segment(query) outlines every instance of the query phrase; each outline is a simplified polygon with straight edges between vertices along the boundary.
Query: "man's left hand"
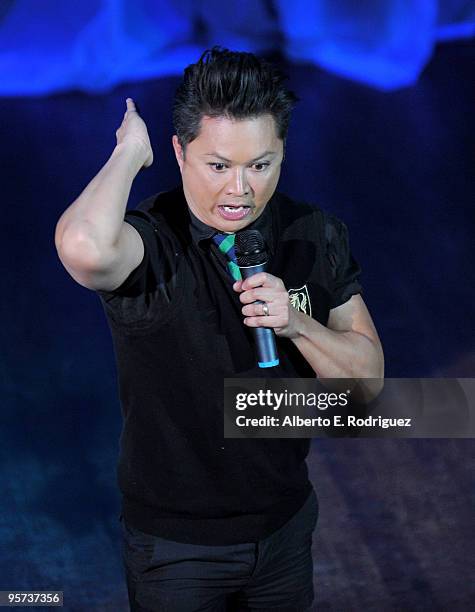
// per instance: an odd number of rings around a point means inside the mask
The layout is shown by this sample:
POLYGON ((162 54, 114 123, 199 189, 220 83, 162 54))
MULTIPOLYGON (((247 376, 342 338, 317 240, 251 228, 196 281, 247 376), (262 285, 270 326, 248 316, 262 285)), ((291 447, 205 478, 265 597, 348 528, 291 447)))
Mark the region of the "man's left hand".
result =
POLYGON ((297 335, 298 313, 290 303, 288 293, 281 279, 268 273, 262 272, 241 281, 236 281, 232 287, 235 291, 240 293, 240 300, 244 305, 241 312, 245 315, 244 323, 250 327, 262 327, 273 328, 277 335, 294 339, 297 335), (268 314, 266 316, 264 304, 255 301, 266 302, 268 314))

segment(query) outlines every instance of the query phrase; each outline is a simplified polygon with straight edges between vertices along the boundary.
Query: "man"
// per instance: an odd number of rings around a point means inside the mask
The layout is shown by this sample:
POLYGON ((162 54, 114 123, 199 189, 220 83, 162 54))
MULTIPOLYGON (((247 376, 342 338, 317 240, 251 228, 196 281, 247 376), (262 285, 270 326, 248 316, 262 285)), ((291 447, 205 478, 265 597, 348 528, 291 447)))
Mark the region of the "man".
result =
POLYGON ((145 125, 130 98, 111 158, 57 223, 56 244, 61 261, 75 280, 99 294, 113 335, 124 420, 118 473, 123 499, 121 518, 124 538, 124 558, 131 610, 181 611, 265 609, 303 611, 313 600, 311 543, 318 512, 316 497, 308 478, 305 458, 309 449, 309 439, 223 439, 223 378, 228 377, 383 377, 383 358, 378 336, 360 294, 359 269, 350 254, 345 225, 310 205, 298 203, 276 192, 291 109, 297 98, 283 86, 283 78, 272 66, 250 54, 214 48, 186 69, 175 99, 173 147, 182 177, 182 187, 154 196, 124 215, 131 185, 140 168, 151 166, 154 157, 145 125), (245 228, 259 229, 268 247, 268 270, 242 282, 221 243, 245 228), (270 327, 276 334, 280 365, 270 371, 257 368, 251 327, 270 327))

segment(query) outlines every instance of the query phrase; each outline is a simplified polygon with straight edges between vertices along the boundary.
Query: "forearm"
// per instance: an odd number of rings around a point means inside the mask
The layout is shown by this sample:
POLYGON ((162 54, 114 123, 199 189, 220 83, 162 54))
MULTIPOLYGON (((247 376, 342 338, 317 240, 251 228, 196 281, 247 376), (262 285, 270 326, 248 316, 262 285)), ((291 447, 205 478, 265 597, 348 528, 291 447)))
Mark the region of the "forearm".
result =
POLYGON ((372 378, 379 379, 384 376, 384 362, 382 350, 379 343, 362 334, 352 331, 335 331, 324 326, 315 320, 301 312, 296 312, 295 333, 292 340, 302 355, 320 378, 372 378))
POLYGON ((138 149, 130 146, 117 145, 108 161, 75 201, 67 208, 60 218, 56 227, 55 241, 59 250, 64 243, 73 242, 79 244, 94 245, 95 249, 108 249, 115 245, 119 237, 129 196, 132 183, 143 164, 143 156, 138 149))

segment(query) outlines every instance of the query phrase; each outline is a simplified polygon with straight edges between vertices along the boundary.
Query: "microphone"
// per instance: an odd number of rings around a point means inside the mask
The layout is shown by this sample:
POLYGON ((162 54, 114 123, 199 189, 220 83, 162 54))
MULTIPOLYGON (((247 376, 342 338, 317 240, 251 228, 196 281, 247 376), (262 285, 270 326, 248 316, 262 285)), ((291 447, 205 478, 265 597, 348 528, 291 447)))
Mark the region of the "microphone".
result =
MULTIPOLYGON (((244 230, 237 233, 235 239, 235 250, 237 262, 240 269, 243 280, 252 276, 257 273, 265 271, 267 262, 267 255, 265 242, 261 234, 258 230, 244 230)), ((258 365, 261 368, 267 368, 277 366, 279 363, 276 347, 274 330, 270 328, 260 327, 256 328, 251 327, 256 345, 258 365)), ((264 303, 258 300, 254 303, 264 303)))

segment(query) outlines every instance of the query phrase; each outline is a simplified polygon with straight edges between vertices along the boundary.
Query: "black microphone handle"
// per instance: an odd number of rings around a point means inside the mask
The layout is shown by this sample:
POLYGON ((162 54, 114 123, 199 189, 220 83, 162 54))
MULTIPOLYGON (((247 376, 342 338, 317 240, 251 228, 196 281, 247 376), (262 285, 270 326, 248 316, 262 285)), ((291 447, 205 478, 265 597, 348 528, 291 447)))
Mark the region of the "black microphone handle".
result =
MULTIPOLYGON (((253 326, 252 330, 256 346, 258 362, 258 366, 261 368, 276 367, 279 363, 275 340, 275 335, 273 329, 262 327, 254 328, 253 326)), ((262 264, 244 267, 240 267, 241 275, 244 280, 260 272, 265 272, 266 262, 262 264)), ((256 300, 254 303, 262 304, 262 301, 256 300)))

